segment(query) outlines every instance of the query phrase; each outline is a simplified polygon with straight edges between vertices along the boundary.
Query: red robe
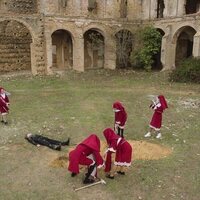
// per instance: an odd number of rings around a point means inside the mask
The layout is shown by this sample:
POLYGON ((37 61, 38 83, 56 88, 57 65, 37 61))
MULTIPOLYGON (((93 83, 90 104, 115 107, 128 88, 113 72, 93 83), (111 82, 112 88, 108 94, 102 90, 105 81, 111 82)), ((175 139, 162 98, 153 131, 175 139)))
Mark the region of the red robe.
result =
POLYGON ((111 158, 111 154, 115 152, 116 152, 115 160, 114 165, 121 166, 125 166, 127 167, 131 165, 132 155, 132 148, 130 144, 123 138, 115 134, 115 132, 110 128, 106 128, 103 133, 109 146, 107 151, 107 155, 105 165, 105 172, 109 172, 111 169, 111 162, 112 164, 111 158))
POLYGON ((117 111, 119 112, 115 112, 115 119, 114 124, 118 124, 120 128, 124 128, 125 124, 127 120, 127 114, 124 107, 123 106, 120 102, 115 102, 113 105, 113 109, 119 110, 117 111))
POLYGON ((150 127, 158 131, 158 129, 159 131, 162 125, 162 114, 166 108, 168 108, 167 102, 166 101, 163 95, 159 95, 158 97, 159 103, 155 104, 157 105, 150 106, 154 109, 154 113, 153 115, 150 123, 150 127))
POLYGON ((82 142, 73 150, 69 153, 69 163, 68 170, 71 172, 78 174, 79 172, 79 164, 88 166, 92 165, 96 163, 97 167, 101 165, 103 165, 103 160, 100 154, 100 141, 98 137, 94 134, 92 134, 82 142))
POLYGON ((156 130, 160 130, 162 123, 162 117, 163 109, 161 105, 162 104, 158 104, 159 107, 156 106, 154 109, 154 113, 151 120, 150 125, 150 127, 156 130))
POLYGON ((8 103, 9 105, 9 100, 7 95, 6 94, 4 98, 4 96, 0 94, 0 113, 2 114, 6 114, 9 112, 8 103))

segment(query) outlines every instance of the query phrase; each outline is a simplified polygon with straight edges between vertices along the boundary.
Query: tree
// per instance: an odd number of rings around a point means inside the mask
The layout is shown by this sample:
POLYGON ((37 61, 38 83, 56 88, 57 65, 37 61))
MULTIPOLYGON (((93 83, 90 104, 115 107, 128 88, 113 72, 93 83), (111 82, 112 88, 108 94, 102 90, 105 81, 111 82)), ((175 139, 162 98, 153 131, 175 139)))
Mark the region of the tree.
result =
POLYGON ((156 30, 157 29, 152 26, 149 26, 142 29, 140 29, 137 35, 138 35, 138 47, 132 52, 131 57, 131 61, 133 65, 137 65, 147 70, 151 70, 153 62, 153 56, 159 52, 160 51, 162 36, 160 32, 156 30))

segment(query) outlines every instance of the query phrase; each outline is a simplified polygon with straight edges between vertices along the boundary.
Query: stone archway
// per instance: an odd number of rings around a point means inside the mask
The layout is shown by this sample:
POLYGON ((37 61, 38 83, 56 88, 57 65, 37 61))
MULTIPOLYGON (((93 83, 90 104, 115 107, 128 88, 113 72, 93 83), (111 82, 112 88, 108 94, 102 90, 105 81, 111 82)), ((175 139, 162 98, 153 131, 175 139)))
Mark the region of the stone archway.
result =
POLYGON ((92 69, 103 68, 104 66, 104 37, 98 30, 94 29, 90 29, 84 33, 84 68, 87 69, 92 69))
POLYGON ((21 70, 30 70, 31 72, 31 49, 32 37, 29 30, 28 29, 25 25, 20 22, 13 20, 5 20, 0 22, 0 56, 1 60, 0 65, 0 72, 20 71, 21 70))
POLYGON ((193 28, 189 26, 186 26, 181 28, 177 31, 176 36, 177 40, 176 45, 176 50, 175 65, 178 66, 182 60, 186 59, 187 58, 192 56, 193 54, 193 47, 194 35, 196 34, 196 30, 193 28))
MULTIPOLYGON (((162 46, 162 42, 161 40, 160 48, 159 52, 153 56, 154 63, 152 65, 152 70, 162 70, 163 66, 162 62, 161 61, 161 52, 162 46)), ((165 33, 162 29, 158 28, 156 30, 160 33, 162 37, 166 34, 165 33)))
POLYGON ((52 40, 52 56, 53 62, 52 66, 53 70, 60 70, 71 69, 73 66, 73 46, 72 37, 70 33, 70 32, 67 31, 62 29, 58 29, 60 30, 56 30, 51 36, 52 40))
POLYGON ((119 68, 124 68, 129 67, 131 66, 130 59, 130 55, 132 51, 133 43, 133 34, 128 30, 124 29, 119 31, 115 34, 116 42, 116 67, 119 68))

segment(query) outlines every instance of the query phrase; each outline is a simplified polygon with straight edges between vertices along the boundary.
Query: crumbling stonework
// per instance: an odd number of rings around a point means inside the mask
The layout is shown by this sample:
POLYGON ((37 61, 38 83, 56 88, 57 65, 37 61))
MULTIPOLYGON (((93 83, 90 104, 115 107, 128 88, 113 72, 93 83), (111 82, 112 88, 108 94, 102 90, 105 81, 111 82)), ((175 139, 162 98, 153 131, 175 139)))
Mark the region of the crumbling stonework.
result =
POLYGON ((11 1, 6 1, 5 4, 8 11, 8 12, 12 12, 22 14, 30 14, 37 13, 37 0, 9 0, 11 1))
POLYGON ((156 27, 158 31, 162 33, 162 45, 160 53, 156 58, 157 65, 161 66, 163 70, 176 68, 181 60, 190 56, 200 57, 200 0, 194 0, 192 4, 187 0, 0 0, 0 72, 5 72, 15 70, 30 70, 34 74, 51 74, 59 70, 75 69, 73 70, 83 71, 87 69, 106 68, 112 69, 129 65, 129 57, 131 50, 135 48, 136 37, 135 32, 139 27, 150 24, 156 27), (131 41, 127 44, 123 43, 120 36, 128 32, 131 41))
POLYGON ((32 42, 31 36, 27 28, 22 24, 16 21, 6 21, 6 20, 1 23, 0 44, 0 69, 3 71, 20 70, 31 69, 31 62, 30 57, 31 59, 30 50, 30 45, 32 42))

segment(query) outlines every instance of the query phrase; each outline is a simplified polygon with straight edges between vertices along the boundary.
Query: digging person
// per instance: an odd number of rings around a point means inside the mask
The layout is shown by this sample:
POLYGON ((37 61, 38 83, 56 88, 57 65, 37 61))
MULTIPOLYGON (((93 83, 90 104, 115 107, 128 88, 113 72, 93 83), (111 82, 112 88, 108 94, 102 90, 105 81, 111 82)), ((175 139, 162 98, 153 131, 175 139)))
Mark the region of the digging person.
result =
POLYGON ((100 154, 100 141, 98 137, 94 134, 91 134, 90 136, 86 138, 86 139, 76 146, 76 148, 69 153, 69 164, 68 169, 71 173, 72 178, 73 177, 76 176, 79 172, 79 165, 86 165, 88 168, 88 170, 83 181, 84 184, 92 183, 94 182, 96 177, 97 177, 97 168, 101 168, 102 167, 104 162, 103 159, 100 154))
POLYGON ((121 175, 125 175, 125 169, 131 165, 132 155, 132 148, 130 144, 123 138, 119 136, 110 128, 106 128, 103 132, 105 138, 107 142, 108 148, 106 151, 105 156, 106 156, 105 167, 106 177, 112 179, 114 179, 114 176, 116 172, 121 175), (113 161, 112 157, 114 157, 114 163, 113 163, 112 159, 113 161))

